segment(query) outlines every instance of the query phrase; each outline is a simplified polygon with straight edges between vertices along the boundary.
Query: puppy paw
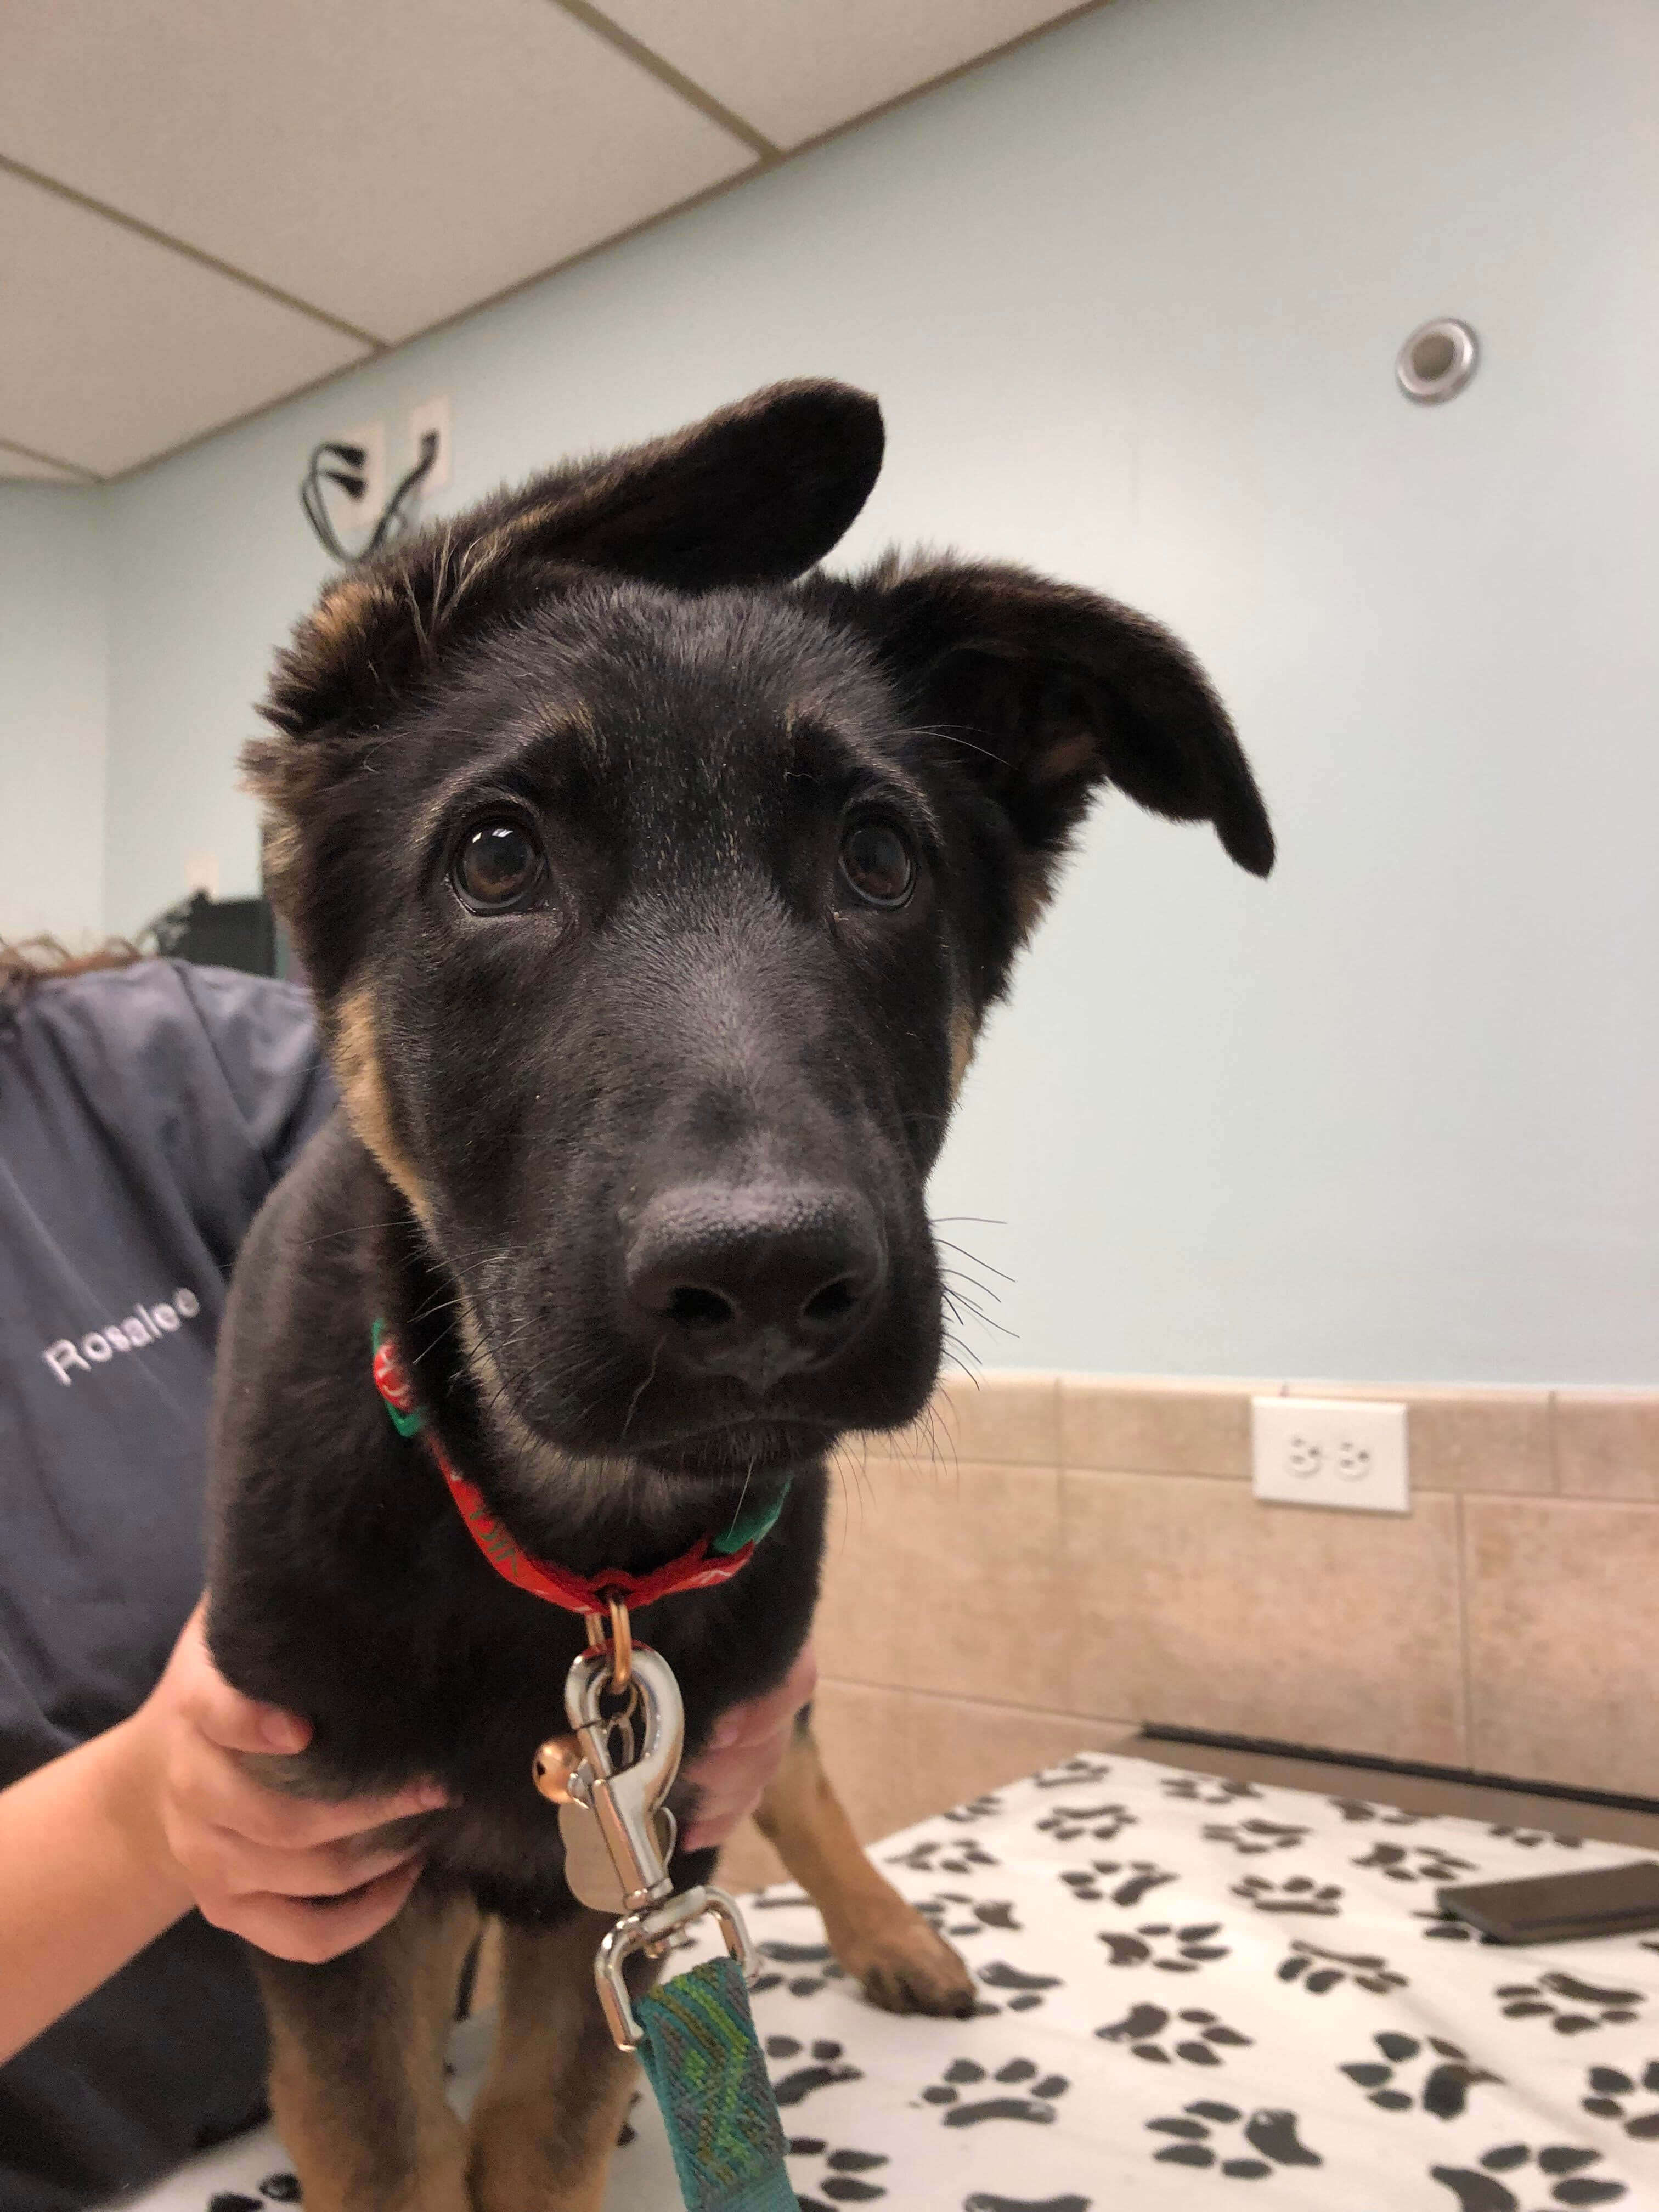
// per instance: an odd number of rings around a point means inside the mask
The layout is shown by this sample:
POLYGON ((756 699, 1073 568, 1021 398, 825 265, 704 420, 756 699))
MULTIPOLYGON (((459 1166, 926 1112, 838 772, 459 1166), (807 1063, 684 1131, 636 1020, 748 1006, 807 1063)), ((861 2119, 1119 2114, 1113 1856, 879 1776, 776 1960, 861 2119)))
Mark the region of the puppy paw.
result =
POLYGON ((860 1984, 867 1998, 880 2008, 896 2013, 966 2018, 975 2011, 978 1991, 969 1969, 953 1947, 915 1910, 904 1905, 901 1911, 862 1925, 834 1947, 843 1967, 860 1984))

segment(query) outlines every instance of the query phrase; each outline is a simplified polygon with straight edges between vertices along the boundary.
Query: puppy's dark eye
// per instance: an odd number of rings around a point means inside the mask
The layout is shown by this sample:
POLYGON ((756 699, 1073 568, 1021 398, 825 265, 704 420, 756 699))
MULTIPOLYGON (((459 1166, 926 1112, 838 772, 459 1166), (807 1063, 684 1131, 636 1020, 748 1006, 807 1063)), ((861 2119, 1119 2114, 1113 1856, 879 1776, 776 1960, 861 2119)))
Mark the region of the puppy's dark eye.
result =
POLYGON ((499 914, 525 906, 540 885, 544 866, 542 851, 529 830, 515 821, 501 819, 477 824, 465 835, 451 866, 451 881, 462 902, 476 914, 499 914))
POLYGON ((875 906, 895 908, 906 903, 915 886, 917 870, 914 849, 908 836, 890 821, 867 819, 850 824, 842 836, 839 860, 843 877, 861 899, 875 906))

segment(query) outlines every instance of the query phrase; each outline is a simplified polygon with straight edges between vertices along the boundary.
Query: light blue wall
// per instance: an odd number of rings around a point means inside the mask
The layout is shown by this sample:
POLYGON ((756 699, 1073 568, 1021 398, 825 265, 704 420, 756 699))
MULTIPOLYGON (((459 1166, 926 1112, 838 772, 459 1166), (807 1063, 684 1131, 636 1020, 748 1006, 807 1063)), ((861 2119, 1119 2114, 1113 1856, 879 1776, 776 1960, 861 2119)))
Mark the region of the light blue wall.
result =
POLYGON ((663 429, 777 375, 827 372, 875 388, 889 414, 891 462, 847 556, 916 537, 1025 559, 1147 606, 1190 638, 1231 700, 1277 817, 1283 864, 1267 886, 1231 871, 1210 837, 1108 806, 978 1062, 935 1194, 941 1215, 991 1217, 963 1239, 1016 1280, 1004 1308, 1017 1340, 979 1339, 993 1363, 1105 1370, 1580 1382, 1659 1381, 1659 1047, 1656 1046, 1655 459, 1659 458, 1659 289, 1652 252, 1659 20, 1643 0, 1125 0, 386 362, 168 463, 107 495, 112 611, 107 917, 126 927, 179 895, 187 850, 217 849, 228 893, 254 882, 255 836, 233 768, 272 642, 324 573, 294 501, 304 453, 321 434, 452 392, 462 499, 563 452, 663 429), (1392 388, 1392 356, 1410 326, 1443 311, 1473 320, 1487 348, 1480 380, 1452 407, 1413 410, 1392 388))
POLYGON ((49 932, 76 945, 100 937, 104 924, 106 680, 108 571, 100 494, 42 484, 0 483, 0 940, 49 932))

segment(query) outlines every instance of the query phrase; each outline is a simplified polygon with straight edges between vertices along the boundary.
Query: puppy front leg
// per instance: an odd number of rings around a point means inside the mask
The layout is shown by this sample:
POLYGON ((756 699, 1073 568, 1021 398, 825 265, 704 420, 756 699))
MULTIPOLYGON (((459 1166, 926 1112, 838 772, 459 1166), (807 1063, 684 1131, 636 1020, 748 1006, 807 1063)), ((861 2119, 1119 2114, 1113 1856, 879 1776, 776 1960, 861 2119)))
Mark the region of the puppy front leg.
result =
POLYGON ((834 1955, 875 2004, 891 2011, 965 2017, 973 2012, 977 1994, 971 1973, 954 1949, 872 1865, 861 1847, 825 1773, 811 1730, 809 1711, 801 1713, 782 1764, 756 1809, 756 1823, 777 1850, 787 1869, 817 1905, 834 1955))
POLYGON ((470 1897, 431 1895, 419 1886, 398 1917, 368 1943, 318 1966, 253 1954, 271 2034, 270 2096, 274 2122, 298 2172, 307 2212, 467 2212, 464 2131, 444 2098, 444 2058, 462 1961, 478 1921, 470 1897))
POLYGON ((640 2072, 632 2057, 617 2050, 600 2011, 593 1978, 593 1960, 610 1919, 574 1906, 569 1915, 550 1927, 507 1924, 502 1929, 503 1966, 498 2032, 494 2059, 473 2113, 471 2178, 475 2212, 600 2212, 609 2165, 640 2072))

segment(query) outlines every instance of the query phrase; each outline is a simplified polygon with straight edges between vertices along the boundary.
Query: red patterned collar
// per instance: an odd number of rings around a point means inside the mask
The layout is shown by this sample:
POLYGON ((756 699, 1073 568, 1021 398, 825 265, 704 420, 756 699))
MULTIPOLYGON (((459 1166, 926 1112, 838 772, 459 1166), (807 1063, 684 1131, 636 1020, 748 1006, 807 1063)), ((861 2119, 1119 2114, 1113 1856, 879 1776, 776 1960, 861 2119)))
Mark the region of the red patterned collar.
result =
POLYGON ((395 1426, 406 1437, 422 1433, 477 1547, 499 1574, 521 1589, 576 1613, 603 1614, 612 1597, 635 1610, 679 1592, 712 1588, 729 1581, 745 1566, 781 1514, 789 1489, 787 1483, 776 1498, 738 1518, 721 1535, 702 1535, 688 1551, 642 1575, 606 1568, 588 1577, 526 1553, 488 1508, 477 1487, 456 1470, 425 1416, 389 1328, 378 1319, 373 1331, 373 1378, 395 1426))

